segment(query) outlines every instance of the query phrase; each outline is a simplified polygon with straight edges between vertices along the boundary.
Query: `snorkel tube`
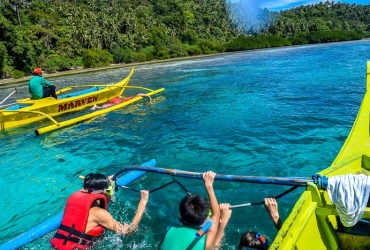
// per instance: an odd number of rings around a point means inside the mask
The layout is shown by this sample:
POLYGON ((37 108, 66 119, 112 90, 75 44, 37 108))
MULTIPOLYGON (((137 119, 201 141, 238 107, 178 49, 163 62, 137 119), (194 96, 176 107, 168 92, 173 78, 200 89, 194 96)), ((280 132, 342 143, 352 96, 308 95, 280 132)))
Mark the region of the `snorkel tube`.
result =
MULTIPOLYGON (((259 233, 256 233, 255 236, 256 239, 261 243, 262 247, 264 250, 268 250, 268 248, 269 246, 267 241, 263 235, 259 233)), ((244 250, 255 250, 258 248, 246 246, 240 246, 239 244, 239 249, 244 250)), ((246 243, 249 245, 252 243, 246 243)), ((254 240, 254 244, 256 244, 255 242, 254 240)), ((258 249, 260 249, 259 247, 258 249)))
MULTIPOLYGON (((98 193, 104 193, 109 196, 112 200, 113 202, 114 200, 114 195, 116 191, 116 181, 114 180, 110 180, 110 182, 108 188, 107 187, 104 191, 102 190, 98 190, 98 193)), ((79 179, 83 180, 86 178, 83 176, 79 176, 79 179)))
POLYGON ((200 228, 195 235, 196 238, 199 238, 205 234, 209 229, 212 225, 212 221, 210 220, 208 220, 205 224, 205 225, 200 228))
POLYGON ((269 245, 268 244, 268 243, 263 235, 259 233, 257 233, 256 236, 256 238, 260 241, 262 245, 265 250, 268 250, 269 245))

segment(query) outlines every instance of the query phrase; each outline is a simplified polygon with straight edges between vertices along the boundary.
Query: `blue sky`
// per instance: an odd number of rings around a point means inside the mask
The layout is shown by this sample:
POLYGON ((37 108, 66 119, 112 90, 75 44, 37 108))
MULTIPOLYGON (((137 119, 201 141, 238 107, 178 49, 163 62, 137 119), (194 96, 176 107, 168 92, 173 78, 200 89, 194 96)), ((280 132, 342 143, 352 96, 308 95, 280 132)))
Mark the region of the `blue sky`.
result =
MULTIPOLYGON (((246 2, 251 4, 256 5, 261 8, 267 8, 267 9, 276 11, 280 10, 284 10, 292 8, 293 6, 297 6, 311 4, 319 3, 320 1, 321 0, 299 0, 301 1, 294 0, 239 0, 241 1, 246 1, 246 2)), ((353 3, 365 5, 369 5, 370 4, 370 0, 356 0, 358 1, 352 0, 343 0, 341 1, 333 1, 335 2, 348 3, 352 4, 353 3)), ((240 1, 238 0, 233 0, 233 2, 235 2, 240 1)), ((321 1, 325 2, 325 0, 321 1)))

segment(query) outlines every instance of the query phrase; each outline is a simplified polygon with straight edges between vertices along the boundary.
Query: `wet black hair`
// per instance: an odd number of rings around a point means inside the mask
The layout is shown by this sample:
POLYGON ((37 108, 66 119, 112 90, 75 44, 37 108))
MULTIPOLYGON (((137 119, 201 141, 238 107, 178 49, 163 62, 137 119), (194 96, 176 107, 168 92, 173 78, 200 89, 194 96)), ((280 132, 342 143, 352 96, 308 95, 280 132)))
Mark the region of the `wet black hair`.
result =
POLYGON ((198 195, 194 194, 192 194, 185 196, 181 201, 179 207, 180 214, 181 218, 180 217, 181 222, 185 224, 185 225, 196 226, 200 226, 204 223, 208 216, 210 207, 209 203, 202 197, 198 195))
POLYGON ((110 182, 107 176, 102 174, 96 173, 91 173, 87 175, 86 174, 84 181, 84 189, 89 190, 103 190, 108 188, 110 183, 110 182))
MULTIPOLYGON (((265 248, 258 238, 256 238, 257 233, 258 232, 248 231, 241 236, 239 246, 239 250, 243 250, 246 248, 244 247, 253 248, 259 250, 265 250, 265 248)), ((267 242, 267 239, 266 240, 267 242)))

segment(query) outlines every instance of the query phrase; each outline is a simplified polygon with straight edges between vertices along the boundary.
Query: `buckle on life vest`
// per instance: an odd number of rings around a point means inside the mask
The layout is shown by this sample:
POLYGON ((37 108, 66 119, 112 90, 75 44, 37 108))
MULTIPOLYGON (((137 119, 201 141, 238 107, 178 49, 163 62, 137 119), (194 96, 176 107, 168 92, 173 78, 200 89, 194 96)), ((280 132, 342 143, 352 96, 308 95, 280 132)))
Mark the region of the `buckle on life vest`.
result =
POLYGON ((95 237, 79 231, 77 230, 75 230, 75 224, 72 225, 72 227, 66 226, 62 224, 61 224, 59 228, 59 230, 62 230, 68 233, 68 235, 66 236, 62 234, 57 232, 53 238, 64 239, 63 244, 64 245, 66 245, 68 241, 70 241, 78 244, 85 245, 85 246, 90 245, 94 242, 95 238, 95 237))
POLYGON ((73 234, 75 230, 74 227, 75 229, 75 225, 74 223, 69 231, 69 234, 68 234, 63 242, 63 245, 66 245, 68 241, 71 237, 73 234))

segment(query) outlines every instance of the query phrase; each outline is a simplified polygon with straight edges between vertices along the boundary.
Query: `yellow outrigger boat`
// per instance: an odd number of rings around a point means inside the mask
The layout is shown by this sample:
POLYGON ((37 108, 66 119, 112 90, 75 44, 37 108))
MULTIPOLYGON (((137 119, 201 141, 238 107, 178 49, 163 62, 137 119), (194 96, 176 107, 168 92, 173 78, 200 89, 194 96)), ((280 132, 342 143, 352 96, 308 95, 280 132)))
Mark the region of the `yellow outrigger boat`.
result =
POLYGON ((5 109, 0 109, 0 131, 32 123, 44 119, 49 119, 54 125, 44 128, 35 131, 37 135, 44 133, 63 127, 88 119, 98 116, 140 100, 143 97, 136 97, 131 100, 113 107, 98 111, 66 121, 59 123, 52 118, 54 117, 71 112, 75 112, 92 106, 96 104, 101 104, 106 103, 116 97, 122 96, 123 93, 126 88, 130 88, 143 89, 149 91, 148 95, 152 95, 163 91, 164 89, 154 91, 143 87, 127 86, 127 85, 134 71, 133 67, 130 73, 125 79, 117 83, 109 85, 98 84, 92 85, 71 86, 62 89, 57 92, 58 96, 58 100, 51 97, 35 100, 29 98, 17 100, 17 105, 11 106, 5 109), (74 88, 85 88, 89 86, 89 88, 81 91, 60 95, 73 89, 74 88))
MULTIPOLYGON (((269 249, 312 249, 316 250, 325 249, 370 249, 370 224, 365 224, 362 231, 358 230, 355 234, 350 227, 343 231, 335 206, 332 204, 326 191, 318 190, 315 184, 308 182, 307 187, 295 205, 269 249)), ((328 177, 347 174, 370 174, 370 78, 370 60, 367 64, 366 87, 366 91, 356 119, 350 133, 340 151, 330 167, 320 172, 320 174, 328 177)), ((370 219, 370 208, 366 208, 365 212, 362 219, 370 219)))
POLYGON ((113 98, 122 95, 135 69, 132 69, 129 75, 125 79, 115 84, 110 85, 78 86, 72 86, 62 89, 57 92, 58 95, 69 91, 73 88, 90 87, 89 89, 69 94, 58 96, 58 101, 52 97, 35 100, 28 98, 17 100, 17 105, 9 107, 0 111, 0 130, 4 130, 15 127, 24 125, 50 117, 54 117, 65 113, 78 111, 94 105, 95 104, 99 104, 107 102, 113 98))

